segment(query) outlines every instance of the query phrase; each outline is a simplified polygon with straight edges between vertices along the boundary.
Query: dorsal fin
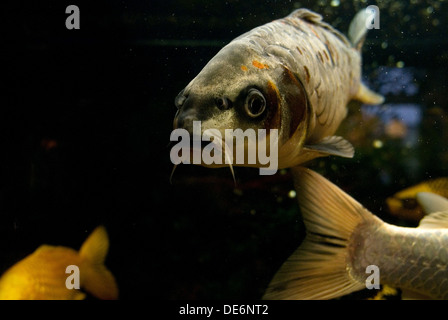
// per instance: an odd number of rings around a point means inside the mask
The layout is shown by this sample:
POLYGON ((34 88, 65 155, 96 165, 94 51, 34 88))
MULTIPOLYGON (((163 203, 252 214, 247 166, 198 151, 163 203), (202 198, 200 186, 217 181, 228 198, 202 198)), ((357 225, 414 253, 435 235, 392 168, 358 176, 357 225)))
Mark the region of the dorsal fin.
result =
POLYGON ((292 12, 290 15, 291 16, 305 20, 312 23, 318 23, 322 22, 322 16, 319 14, 314 12, 307 9, 301 8, 302 9, 298 9, 292 12))
POLYGON ((337 30, 329 24, 323 21, 321 15, 312 11, 305 9, 301 8, 303 9, 298 9, 292 12, 289 16, 289 17, 298 18, 313 24, 321 27, 327 30, 332 33, 348 46, 352 46, 350 42, 344 34, 337 30))

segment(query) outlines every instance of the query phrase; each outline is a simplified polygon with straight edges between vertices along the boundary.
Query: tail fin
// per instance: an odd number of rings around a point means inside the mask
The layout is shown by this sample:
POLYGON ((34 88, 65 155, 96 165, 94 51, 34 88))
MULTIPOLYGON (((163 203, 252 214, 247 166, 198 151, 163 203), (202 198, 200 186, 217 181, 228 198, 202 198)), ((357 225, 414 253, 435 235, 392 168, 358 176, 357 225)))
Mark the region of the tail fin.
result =
POLYGON ((82 260, 81 275, 81 282, 84 289, 99 299, 111 300, 118 299, 118 288, 113 274, 108 270, 104 264, 109 246, 108 236, 106 230, 103 226, 98 226, 92 233, 83 244, 80 250, 80 256, 82 260))
MULTIPOLYGON (((366 26, 366 22, 370 17, 371 14, 365 9, 358 12, 355 16, 350 24, 348 32, 348 37, 353 47, 359 51, 360 51, 365 40, 367 33, 368 29, 366 26)), ((362 102, 366 104, 382 104, 384 101, 384 97, 374 92, 361 83, 359 87, 358 91, 353 98, 362 102)))
POLYGON ((348 37, 353 47, 359 50, 361 49, 366 37, 368 30, 366 26, 366 22, 369 17, 369 14, 366 9, 365 9, 358 12, 353 19, 350 24, 348 32, 348 37))
POLYGON ((301 245, 282 266, 272 280, 263 298, 268 299, 333 299, 365 288, 365 284, 354 279, 347 271, 347 264, 349 253, 349 240, 354 230, 361 223, 376 218, 359 203, 330 182, 320 175, 306 168, 297 167, 292 169, 297 193, 302 214, 307 231, 307 236, 301 245))

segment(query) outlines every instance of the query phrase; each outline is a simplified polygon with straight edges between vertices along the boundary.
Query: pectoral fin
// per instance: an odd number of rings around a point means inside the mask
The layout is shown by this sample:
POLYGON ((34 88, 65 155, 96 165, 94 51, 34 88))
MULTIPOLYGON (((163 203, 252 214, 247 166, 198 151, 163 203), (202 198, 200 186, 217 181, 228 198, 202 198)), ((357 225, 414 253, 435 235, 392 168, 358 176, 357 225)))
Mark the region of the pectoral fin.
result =
POLYGON ((354 99, 366 104, 370 104, 373 105, 378 104, 382 104, 384 101, 384 97, 374 92, 361 83, 359 87, 358 91, 353 98, 354 99))
POLYGON ((348 158, 352 158, 354 155, 354 148, 350 142, 341 137, 337 136, 330 136, 325 138, 314 144, 309 144, 304 146, 304 151, 310 152, 314 152, 320 154, 315 157, 333 155, 348 158))
POLYGON ((307 162, 316 158, 330 156, 330 155, 348 158, 352 158, 354 154, 354 148, 348 141, 338 136, 329 136, 315 143, 306 144, 302 147, 298 146, 295 150, 291 148, 284 148, 279 151, 279 168, 291 168, 307 162))

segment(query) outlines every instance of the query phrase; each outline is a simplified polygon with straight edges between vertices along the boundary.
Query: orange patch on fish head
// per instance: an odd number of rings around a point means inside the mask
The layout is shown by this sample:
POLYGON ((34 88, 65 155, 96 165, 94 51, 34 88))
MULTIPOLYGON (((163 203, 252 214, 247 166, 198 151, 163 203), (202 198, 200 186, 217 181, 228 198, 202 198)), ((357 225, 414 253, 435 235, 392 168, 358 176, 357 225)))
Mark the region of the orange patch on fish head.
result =
POLYGON ((249 71, 248 70, 247 66, 243 65, 241 66, 241 70, 247 72, 245 71, 249 71))
POLYGON ((269 69, 269 66, 260 62, 256 60, 253 60, 252 63, 252 65, 259 69, 269 69))

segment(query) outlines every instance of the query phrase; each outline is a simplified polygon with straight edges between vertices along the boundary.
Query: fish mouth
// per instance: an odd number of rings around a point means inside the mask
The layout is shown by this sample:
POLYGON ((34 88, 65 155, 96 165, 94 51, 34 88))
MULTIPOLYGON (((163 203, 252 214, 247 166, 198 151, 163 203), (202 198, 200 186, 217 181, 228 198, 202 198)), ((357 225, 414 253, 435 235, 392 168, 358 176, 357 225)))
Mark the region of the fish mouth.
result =
POLYGON ((205 117, 204 117, 201 105, 203 104, 195 96, 187 95, 182 91, 175 99, 175 106, 177 107, 177 111, 173 121, 173 125, 174 129, 184 129, 188 131, 191 135, 193 132, 193 121, 203 121, 205 117))
POLYGON ((183 112, 178 111, 174 119, 173 126, 174 129, 183 129, 187 130, 190 135, 193 135, 193 125, 194 121, 199 121, 201 120, 197 117, 197 113, 195 111, 191 111, 183 112))
MULTIPOLYGON (((197 136, 190 135, 190 137, 188 140, 189 154, 185 156, 189 159, 185 159, 181 163, 197 164, 205 167, 212 168, 229 167, 235 184, 236 184, 236 180, 233 167, 233 159, 230 158, 229 154, 231 154, 230 149, 223 139, 218 139, 215 137, 212 141, 206 140, 202 140, 202 136, 196 139, 197 136), (218 150, 222 161, 218 163, 210 162, 204 162, 203 151, 207 146, 212 146, 214 150, 218 150)), ((180 142, 172 141, 168 145, 170 149, 180 142)), ((170 181, 171 181, 175 170, 178 164, 175 164, 172 172, 170 177, 170 181)))
POLYGON ((203 157, 203 152, 206 147, 212 147, 219 152, 221 157, 229 153, 229 148, 225 144, 224 140, 216 140, 210 141, 198 140, 194 140, 190 137, 189 143, 190 149, 189 147, 190 153, 190 163, 194 163, 194 159, 200 159, 200 165, 207 167, 213 167, 213 168, 226 166, 224 162, 216 164, 216 163, 209 164, 204 162, 203 157))
MULTIPOLYGON (((191 156, 193 152, 202 152, 206 146, 207 146, 214 143, 213 141, 203 141, 205 140, 196 141, 194 140, 190 137, 189 141, 188 139, 190 152, 191 156)), ((172 148, 179 143, 179 141, 177 141, 171 140, 167 145, 166 147, 169 149, 173 149, 172 148)))

